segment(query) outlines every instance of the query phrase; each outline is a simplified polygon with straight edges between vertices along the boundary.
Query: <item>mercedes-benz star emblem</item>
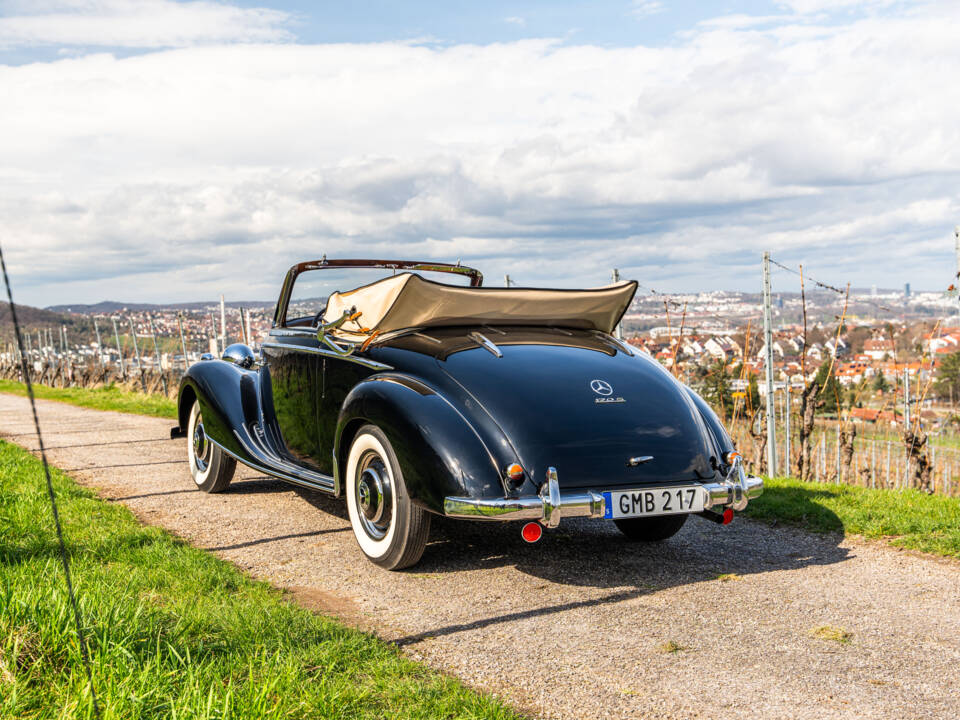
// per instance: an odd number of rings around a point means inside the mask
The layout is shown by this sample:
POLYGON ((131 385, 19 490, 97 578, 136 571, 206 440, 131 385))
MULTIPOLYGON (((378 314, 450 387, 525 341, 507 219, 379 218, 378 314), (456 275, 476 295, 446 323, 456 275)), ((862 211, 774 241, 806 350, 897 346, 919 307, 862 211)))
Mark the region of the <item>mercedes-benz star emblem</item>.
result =
POLYGON ((590 382, 590 386, 593 391, 599 395, 606 396, 610 396, 613 392, 612 386, 606 381, 598 379, 595 379, 590 382))

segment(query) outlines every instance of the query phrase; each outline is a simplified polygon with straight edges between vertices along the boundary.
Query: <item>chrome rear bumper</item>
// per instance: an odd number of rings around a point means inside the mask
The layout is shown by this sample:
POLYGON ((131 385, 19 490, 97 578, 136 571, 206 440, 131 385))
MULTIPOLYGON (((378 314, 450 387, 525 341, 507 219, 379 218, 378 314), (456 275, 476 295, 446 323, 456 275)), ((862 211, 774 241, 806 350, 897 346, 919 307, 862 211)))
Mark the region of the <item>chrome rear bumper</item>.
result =
MULTIPOLYGON (((530 495, 511 498, 488 498, 446 497, 444 503, 444 514, 449 517, 484 520, 537 520, 547 527, 557 527, 562 517, 587 517, 601 519, 607 517, 606 499, 602 493, 593 491, 560 493, 557 472, 552 466, 548 469, 547 478, 538 495, 530 495)), ((763 493, 763 482, 761 478, 746 475, 737 456, 726 478, 722 482, 702 484, 702 488, 706 495, 704 499, 704 510, 728 506, 735 510, 743 510, 750 501, 763 493)))

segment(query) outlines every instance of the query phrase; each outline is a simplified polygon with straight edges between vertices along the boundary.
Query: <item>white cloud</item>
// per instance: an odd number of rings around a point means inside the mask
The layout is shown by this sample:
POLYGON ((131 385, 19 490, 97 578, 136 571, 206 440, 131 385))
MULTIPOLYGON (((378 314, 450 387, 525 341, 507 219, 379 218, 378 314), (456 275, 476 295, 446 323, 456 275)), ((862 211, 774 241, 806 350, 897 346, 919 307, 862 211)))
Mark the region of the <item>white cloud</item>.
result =
POLYGON ((231 42, 268 42, 289 40, 293 37, 286 27, 291 18, 287 13, 263 8, 241 8, 210 0, 179 2, 172 0, 42 0, 27 2, 21 1, 0 3, 0 47, 31 47, 51 45, 147 48, 172 47, 231 42))
POLYGON ((631 14, 637 17, 645 17, 659 13, 665 10, 662 2, 655 0, 633 0, 631 10, 631 14))
POLYGON ((521 27, 525 26, 526 22, 525 18, 518 16, 509 16, 504 18, 505 23, 521 27))
POLYGON ((313 255, 421 257, 474 261, 494 279, 507 270, 522 283, 605 283, 612 265, 658 288, 756 287, 758 254, 769 247, 782 259, 802 259, 818 278, 864 285, 941 284, 930 268, 951 267, 952 228, 960 216, 960 126, 954 120, 960 101, 960 49, 954 36, 960 9, 940 6, 925 13, 860 19, 843 24, 703 25, 666 48, 603 48, 531 41, 483 46, 427 47, 396 43, 361 45, 240 45, 169 50, 122 59, 103 54, 0 69, 0 96, 17 99, 0 109, 0 227, 23 302, 186 299, 216 296, 271 297, 286 266, 313 255))

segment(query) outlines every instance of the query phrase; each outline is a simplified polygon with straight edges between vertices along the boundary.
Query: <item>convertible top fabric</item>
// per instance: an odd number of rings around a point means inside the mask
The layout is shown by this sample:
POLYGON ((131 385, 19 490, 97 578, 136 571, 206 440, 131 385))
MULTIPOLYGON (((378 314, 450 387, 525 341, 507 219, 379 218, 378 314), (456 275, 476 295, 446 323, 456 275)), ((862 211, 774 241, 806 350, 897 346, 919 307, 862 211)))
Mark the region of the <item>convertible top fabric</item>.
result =
POLYGON ((324 322, 332 322, 354 307, 360 314, 355 321, 348 321, 336 332, 349 336, 379 334, 402 329, 470 325, 528 325, 572 328, 612 332, 629 305, 637 289, 636 281, 625 281, 596 289, 546 289, 462 287, 432 282, 412 273, 402 273, 350 291, 334 293, 329 297, 324 315, 324 322))

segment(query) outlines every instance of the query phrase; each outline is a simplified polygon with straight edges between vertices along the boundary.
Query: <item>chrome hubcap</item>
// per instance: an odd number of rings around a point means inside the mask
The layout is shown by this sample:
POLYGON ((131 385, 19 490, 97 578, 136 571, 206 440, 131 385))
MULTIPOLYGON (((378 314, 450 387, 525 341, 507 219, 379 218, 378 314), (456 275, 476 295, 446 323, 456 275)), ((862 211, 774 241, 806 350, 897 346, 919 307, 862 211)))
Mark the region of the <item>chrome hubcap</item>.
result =
POLYGON ((386 465, 377 453, 369 452, 362 459, 357 468, 356 497, 359 518, 366 533, 375 540, 380 540, 387 534, 392 520, 392 489, 386 465))
POLYGON ((202 422, 202 418, 198 416, 193 435, 192 441, 193 453, 197 468, 201 472, 205 471, 209 462, 209 455, 211 451, 211 445, 205 434, 204 428, 202 422))

